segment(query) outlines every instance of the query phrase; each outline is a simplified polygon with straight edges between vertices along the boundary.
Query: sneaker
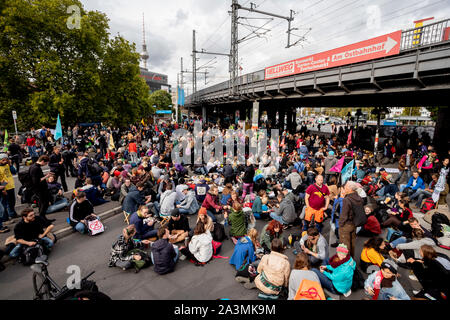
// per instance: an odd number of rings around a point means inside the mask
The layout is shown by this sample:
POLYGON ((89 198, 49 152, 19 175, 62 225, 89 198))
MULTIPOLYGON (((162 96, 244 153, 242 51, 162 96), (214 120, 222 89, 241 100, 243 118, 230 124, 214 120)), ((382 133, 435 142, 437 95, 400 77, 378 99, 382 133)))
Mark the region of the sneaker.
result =
POLYGON ((249 282, 244 284, 244 288, 248 289, 249 290, 256 288, 256 286, 254 282, 249 282))
POLYGON ((10 229, 8 227, 4 226, 4 227, 0 229, 0 233, 6 233, 10 231, 10 229))
POLYGON ((236 276, 238 277, 235 277, 235 280, 240 283, 243 283, 248 284, 250 282, 249 278, 240 276, 236 276))
POLYGON ((409 278, 414 281, 419 281, 417 277, 414 275, 409 275, 409 278))
POLYGON ((349 291, 343 294, 345 298, 346 296, 346 298, 349 297, 352 293, 351 288, 349 291))
POLYGON ((186 255, 185 257, 182 253, 179 258, 179 260, 183 261, 186 260, 186 255))
POLYGON ((418 294, 419 293, 421 292, 418 290, 413 290, 412 292, 414 296, 418 294))

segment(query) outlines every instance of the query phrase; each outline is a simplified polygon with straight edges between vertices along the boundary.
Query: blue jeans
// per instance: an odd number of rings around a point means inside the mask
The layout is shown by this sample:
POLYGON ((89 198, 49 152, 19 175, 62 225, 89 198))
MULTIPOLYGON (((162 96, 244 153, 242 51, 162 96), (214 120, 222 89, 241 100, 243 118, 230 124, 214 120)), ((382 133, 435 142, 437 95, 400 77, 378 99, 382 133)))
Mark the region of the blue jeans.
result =
POLYGON ((432 193, 431 193, 427 191, 423 190, 419 195, 418 194, 417 201, 416 205, 419 209, 421 205, 424 199, 425 199, 432 196, 432 193))
POLYGON ((186 209, 180 208, 179 209, 180 214, 189 215, 194 214, 196 213, 190 213, 190 211, 186 209))
MULTIPOLYGON (((176 246, 174 246, 174 249, 176 253, 176 255, 174 259, 174 262, 178 262, 177 261, 179 257, 179 248, 176 246)), ((153 266, 154 264, 153 251, 152 253, 151 251, 151 259, 153 266)))
POLYGON ((313 268, 312 271, 317 274, 317 277, 318 275, 322 287, 330 292, 330 293, 335 294, 340 294, 334 287, 332 282, 327 276, 322 273, 321 273, 319 269, 313 268))
POLYGON ((64 208, 69 204, 68 200, 65 198, 64 198, 57 201, 52 205, 49 206, 46 213, 48 214, 59 211, 64 208))
MULTIPOLYGON (((9 256, 12 258, 17 258, 22 253, 23 249, 27 247, 27 246, 21 244, 17 244, 14 249, 10 252, 9 256)), ((44 246, 49 249, 53 247, 54 244, 49 238, 45 237, 41 239, 43 243, 44 246)))
POLYGON ((410 169, 406 169, 405 171, 401 171, 396 180, 395 179, 395 184, 397 184, 401 179, 405 173, 407 174, 407 178, 409 181, 409 179, 412 175, 412 173, 410 169))
POLYGON ((394 233, 398 233, 402 235, 403 233, 401 231, 395 230, 391 228, 388 228, 388 232, 386 236, 387 241, 390 241, 391 238, 394 233))
POLYGON ((274 212, 271 212, 270 215, 271 218, 279 222, 284 225, 288 225, 289 224, 285 222, 282 218, 283 217, 278 215, 274 212))
POLYGON ((73 228, 77 231, 82 234, 86 233, 87 232, 87 228, 86 228, 85 224, 84 224, 80 222, 73 228))
POLYGON ((407 239, 405 237, 401 237, 391 242, 390 244, 392 248, 396 248, 397 246, 398 245, 403 243, 407 243, 407 239))
MULTIPOLYGON (((422 192, 426 192, 422 189, 418 188, 409 198, 412 200, 413 200, 419 197, 419 196, 422 192)), ((431 194, 430 195, 431 197, 431 194)))
POLYGON ((4 219, 5 210, 2 204, 0 202, 0 229, 3 229, 3 225, 4 219))
POLYGON ((217 218, 215 216, 212 211, 208 210, 207 211, 208 217, 209 215, 214 223, 218 222, 217 221, 217 218))

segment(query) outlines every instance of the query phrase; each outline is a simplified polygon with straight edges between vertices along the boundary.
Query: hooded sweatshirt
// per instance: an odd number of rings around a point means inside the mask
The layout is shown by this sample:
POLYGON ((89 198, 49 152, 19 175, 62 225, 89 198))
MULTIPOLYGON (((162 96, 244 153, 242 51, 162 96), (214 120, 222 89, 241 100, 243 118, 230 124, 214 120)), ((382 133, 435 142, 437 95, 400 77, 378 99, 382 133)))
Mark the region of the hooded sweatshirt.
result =
POLYGON ((174 271, 175 266, 176 262, 174 260, 176 253, 172 244, 169 243, 167 239, 160 239, 153 243, 151 251, 153 255, 154 271, 159 274, 165 274, 174 271))
POLYGON ((359 196, 357 192, 353 192, 353 193, 346 195, 343 201, 341 214, 339 218, 339 228, 341 228, 346 224, 354 224, 353 219, 354 221, 354 216, 353 207, 359 206, 363 207, 364 205, 363 199, 359 196))

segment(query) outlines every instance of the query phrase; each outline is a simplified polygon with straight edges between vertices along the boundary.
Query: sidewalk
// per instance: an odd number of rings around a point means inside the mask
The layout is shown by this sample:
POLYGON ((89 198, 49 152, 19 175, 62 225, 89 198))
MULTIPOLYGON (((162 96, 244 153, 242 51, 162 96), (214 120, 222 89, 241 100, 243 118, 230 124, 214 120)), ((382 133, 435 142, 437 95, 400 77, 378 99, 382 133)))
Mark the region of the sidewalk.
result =
MULTIPOLYGON (((52 232, 56 235, 57 239, 60 239, 69 235, 74 232, 71 226, 66 221, 69 215, 68 208, 66 210, 46 215, 50 219, 57 219, 52 223, 56 226, 52 232)), ((100 216, 101 220, 104 220, 117 214, 121 214, 122 212, 121 205, 116 201, 110 201, 104 204, 94 207, 94 213, 100 216)), ((4 225, 8 227, 11 231, 6 233, 0 234, 0 248, 5 249, 5 240, 9 237, 14 235, 14 227, 22 218, 15 218, 13 223, 7 222, 4 225)), ((2 260, 2 262, 7 263, 12 260, 5 256, 2 260)))

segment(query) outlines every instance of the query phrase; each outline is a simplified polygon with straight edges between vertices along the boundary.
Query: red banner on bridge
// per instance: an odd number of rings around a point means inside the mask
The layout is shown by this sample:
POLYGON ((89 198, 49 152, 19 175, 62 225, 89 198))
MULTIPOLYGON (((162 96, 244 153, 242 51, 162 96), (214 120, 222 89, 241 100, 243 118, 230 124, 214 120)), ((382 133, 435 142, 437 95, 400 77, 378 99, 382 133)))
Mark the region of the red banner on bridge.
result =
POLYGON ((402 30, 353 44, 301 58, 284 63, 269 67, 265 69, 265 79, 267 80, 324 69, 375 59, 399 54, 402 30))

